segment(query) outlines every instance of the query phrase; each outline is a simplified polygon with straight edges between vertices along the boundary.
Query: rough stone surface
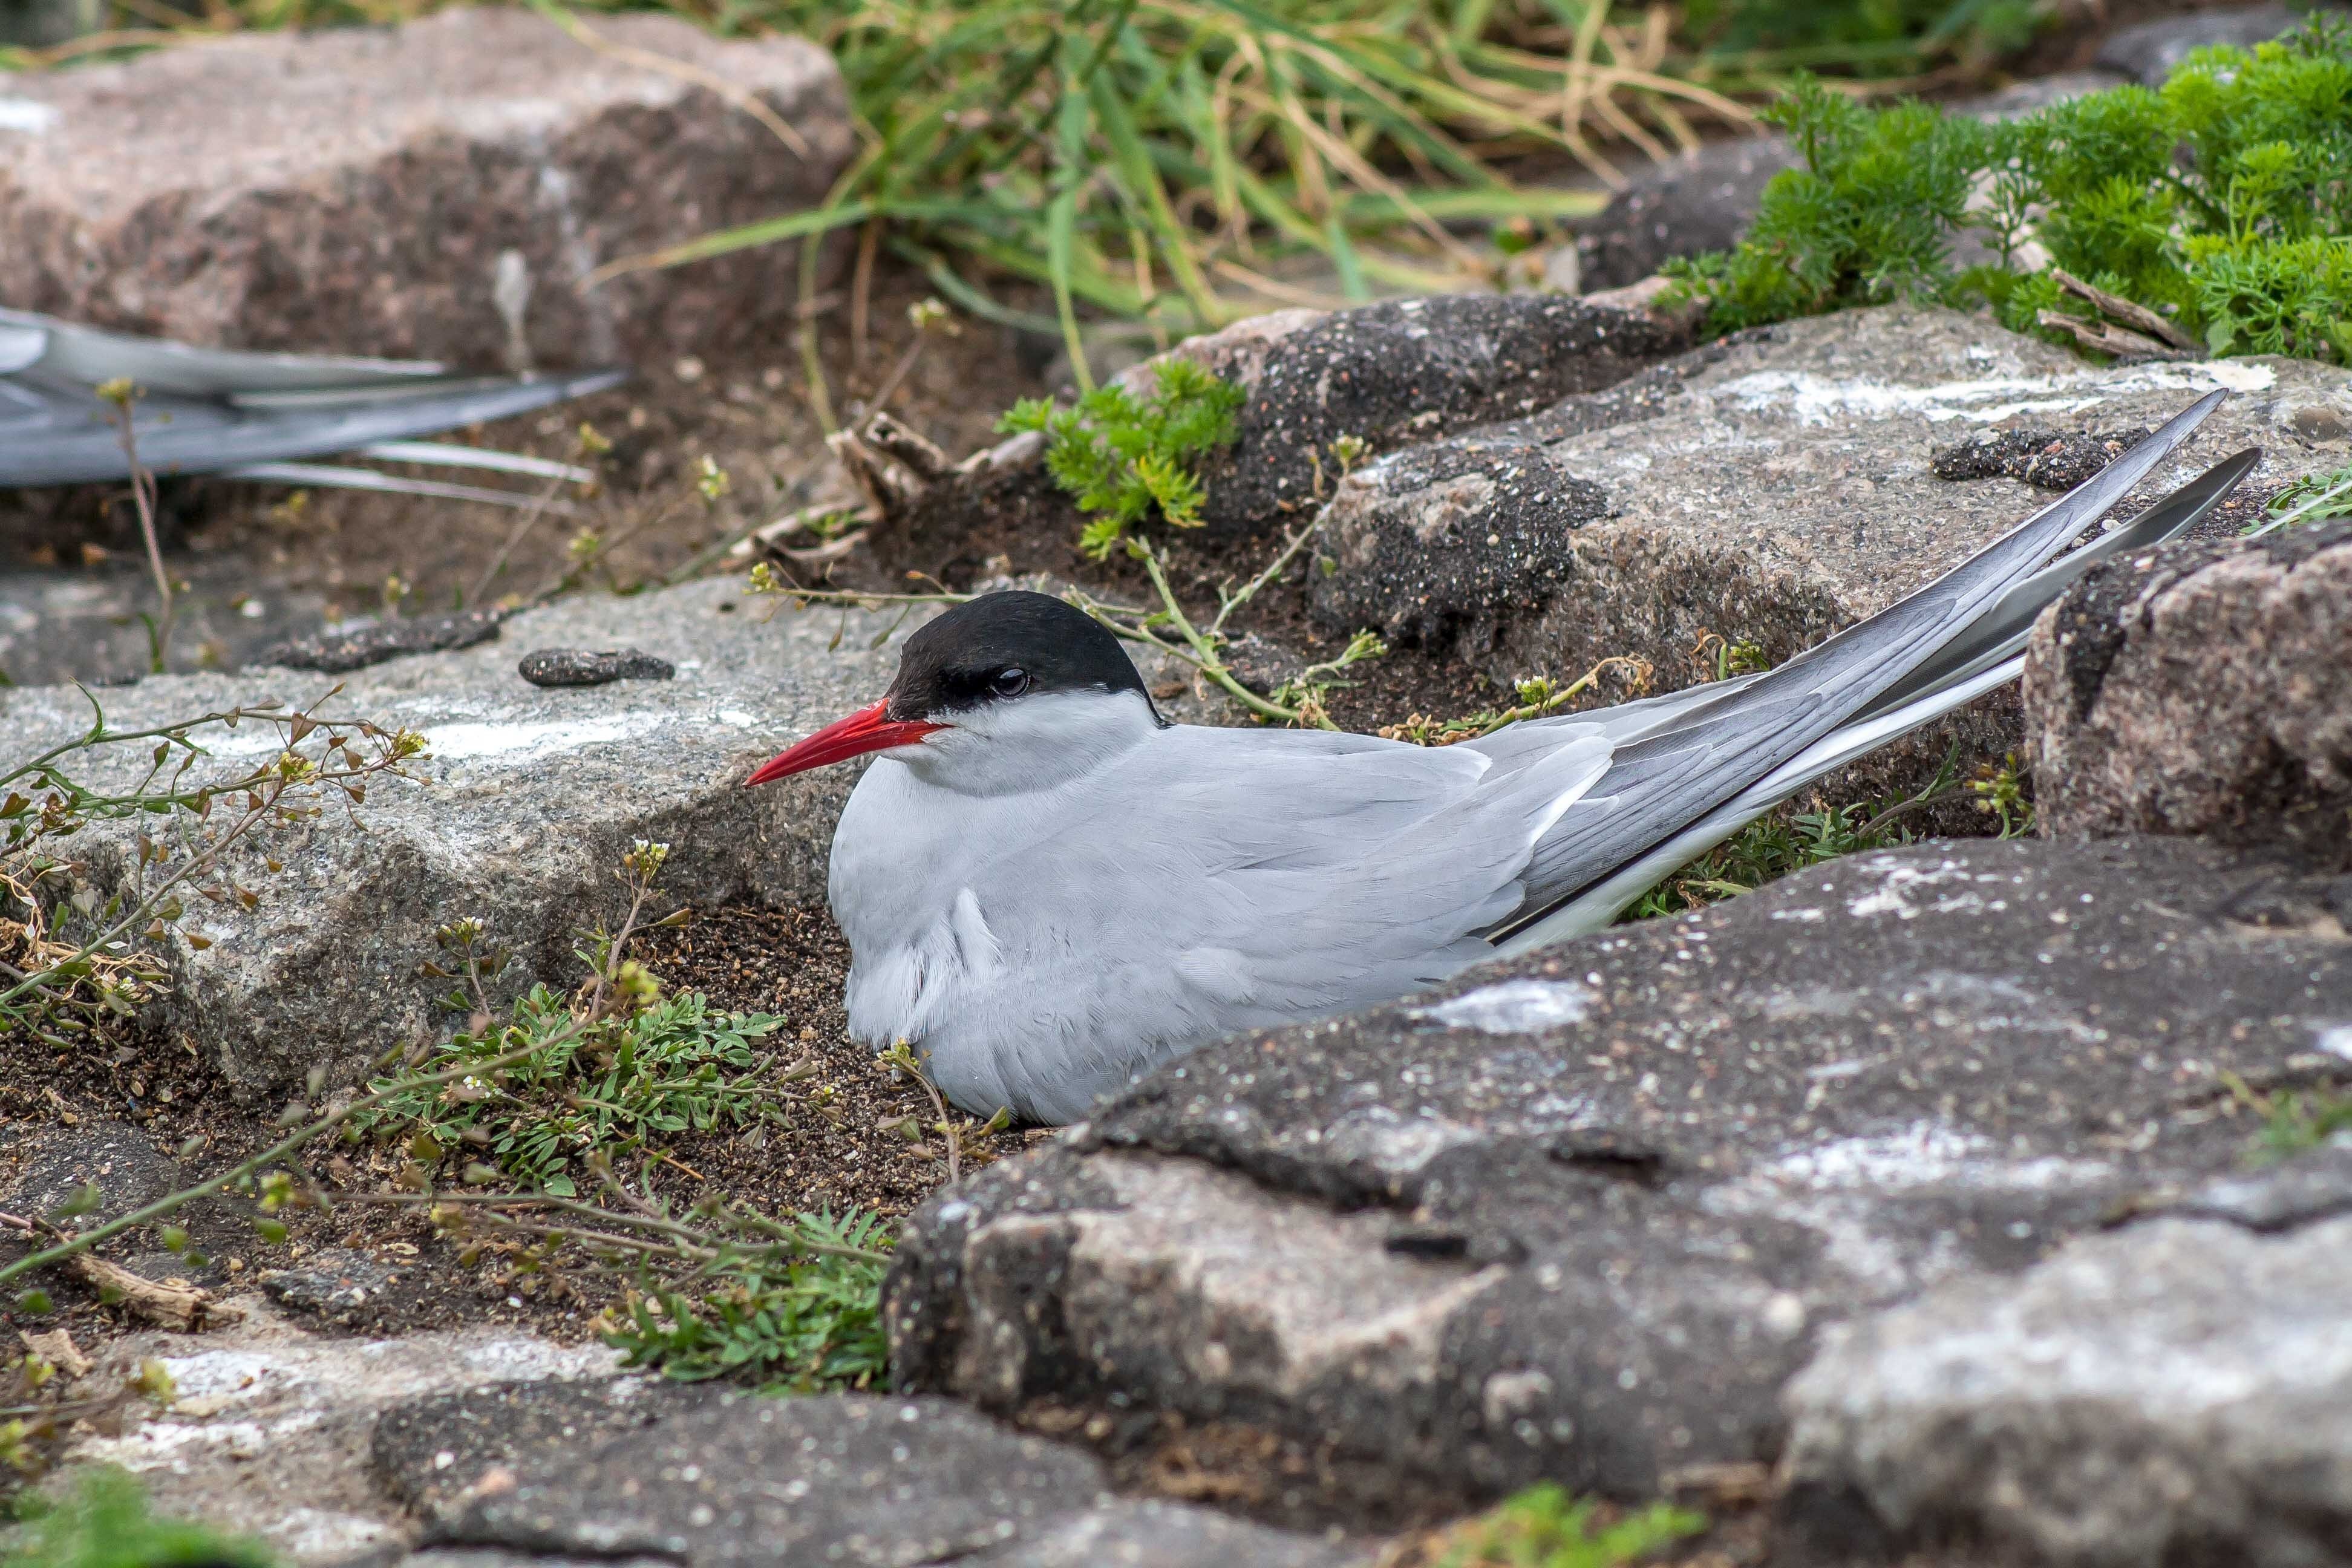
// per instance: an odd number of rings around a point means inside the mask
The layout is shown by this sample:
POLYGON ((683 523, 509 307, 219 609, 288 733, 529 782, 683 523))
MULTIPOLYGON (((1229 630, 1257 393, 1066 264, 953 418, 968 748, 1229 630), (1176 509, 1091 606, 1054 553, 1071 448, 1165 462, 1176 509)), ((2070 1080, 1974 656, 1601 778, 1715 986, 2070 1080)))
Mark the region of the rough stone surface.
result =
POLYGON ((2311 878, 2184 840, 1943 843, 1847 858, 1696 915, 1620 929, 1475 972, 1435 995, 1310 1028, 1233 1039, 1162 1070, 1035 1155, 999 1163, 919 1211, 906 1229, 885 1295, 897 1378, 1006 1411, 1044 1404, 1248 1424, 1308 1451, 1345 1481, 1334 1506, 1368 1520, 1412 1505, 1457 1506, 1539 1479, 1643 1499, 1685 1466, 1776 1460, 1784 1444, 1780 1388, 1811 1358, 1822 1331, 1951 1280, 2011 1276, 2152 1192, 2186 1191, 2237 1170, 2252 1137, 2223 1075, 2271 1087, 2342 1071, 2333 1043, 2352 1022, 2352 952, 2335 931, 2248 924, 2231 912, 2262 893, 2302 897, 2311 878))
POLYGON ((1986 429, 1932 453, 1929 468, 1937 478, 1954 481, 1994 478, 2017 479, 2041 489, 2063 492, 2089 480, 2110 463, 2152 434, 2147 426, 2111 432, 2054 431, 2032 426, 2007 429, 1986 429))
POLYGON ((1219 1568, 1236 1563, 1280 1568, 1330 1568, 1364 1562, 1369 1554, 1317 1538, 1295 1536, 1175 1505, 1113 1500, 1099 1462, 1083 1452, 1013 1432, 949 1401, 843 1395, 780 1399, 731 1394, 594 1442, 614 1425, 584 1415, 583 1439, 485 1474, 458 1510, 427 1525, 429 1543, 586 1558, 651 1556, 695 1568, 730 1563, 817 1563, 893 1565, 946 1561, 1043 1568, 1050 1564, 1164 1564, 1168 1568, 1219 1568))
POLYGON ((0 226, 10 237, 5 290, 11 306, 214 346, 437 359, 484 368, 553 368, 681 353, 792 309, 792 253, 775 248, 587 287, 598 265, 817 202, 854 147, 841 77, 824 51, 793 37, 722 42, 684 21, 649 15, 598 17, 593 27, 629 57, 593 50, 523 8, 449 12, 399 27, 256 35, 8 83, 11 113, 0 121, 0 226), (799 144, 792 147, 710 85, 716 79, 740 100, 760 100, 799 144), (643 55, 678 61, 676 71, 649 68, 643 55))
POLYGON ((2144 831, 2211 835, 2239 842, 2284 842, 2341 869, 2352 870, 2352 520, 2299 525, 2251 542, 2191 542, 2098 567, 2041 618, 2033 632, 2024 687, 2042 826, 2060 836, 2144 831))
POLYGON ((2277 37, 2300 26, 2303 8, 2273 3, 2248 6, 2192 10, 2117 29, 2102 43, 2095 61, 2099 68, 2120 73, 2148 87, 2158 86, 2191 50, 2213 45, 2246 47, 2277 37))
POLYGON ((589 687, 623 679, 668 680, 676 677, 674 665, 635 648, 595 651, 549 647, 533 651, 520 659, 517 672, 530 684, 544 688, 589 687))
POLYGON ((719 1402, 720 1387, 625 1375, 605 1381, 538 1381, 503 1384, 408 1400, 385 1411, 373 1426, 368 1459, 378 1486, 427 1526, 450 1524, 473 1502, 477 1488, 494 1471, 556 1468, 614 1438, 647 1428, 666 1416, 719 1402))
POLYGON ((68 1450, 68 1463, 118 1465, 139 1476, 160 1511, 257 1535, 297 1563, 326 1564, 404 1545, 415 1532, 399 1505, 379 1487, 370 1466, 370 1444, 381 1415, 408 1402, 487 1384, 611 1377, 617 1354, 597 1346, 562 1346, 526 1333, 485 1329, 415 1333, 394 1339, 328 1338, 298 1328, 261 1294, 236 1298, 244 1321, 201 1336, 140 1332, 117 1341, 97 1357, 99 1379, 121 1378, 150 1357, 161 1360, 173 1380, 176 1399, 169 1410, 116 1434, 83 1436, 68 1450))
POLYGON ((2336 1218, 2284 1235, 2262 1236, 2224 1221, 2168 1218, 2074 1242, 2015 1280, 1963 1279, 1828 1337, 1823 1352, 1788 1389, 1790 1512, 1841 1545, 1881 1536, 1964 1535, 2028 1552, 2034 1563, 2095 1568, 2188 1561, 2288 1568, 2339 1562, 2352 1515, 2352 1342, 2344 1310, 2352 1290, 2352 1219, 2336 1218))
MULTIPOLYGON (((1609 386, 1687 344, 1685 330, 1647 315, 1548 296, 1454 296, 1392 301, 1328 314, 1286 310, 1179 349, 1247 390, 1236 441, 1204 463, 1205 521, 1213 531, 1241 535, 1302 520, 1339 475, 1331 443, 1352 435, 1375 452, 1423 441, 1467 426, 1526 415, 1571 394, 1609 386)), ((1056 542, 1076 537, 1078 517, 1042 468, 1043 441, 1033 436, 1015 438, 973 458, 877 532, 877 546, 887 560, 967 581, 980 563, 969 546, 975 533, 1003 532, 1056 542)), ((1126 373, 1121 381, 1139 390, 1150 384, 1149 363, 1126 373)), ((1015 561, 1015 570, 1034 570, 1039 562, 1015 561)))
POLYGON ((1580 283, 1585 290, 1622 288, 1655 273, 1665 260, 1733 247, 1753 220, 1765 185, 1794 161, 1786 138, 1771 135, 1712 143, 1695 153, 1637 173, 1596 217, 1580 228, 1577 240, 1580 283))
MULTIPOLYGON (((430 751, 408 779, 377 778, 364 804, 266 840, 284 871, 268 872, 260 849, 232 851, 234 874, 261 897, 255 910, 206 905, 200 920, 214 945, 199 952, 174 937, 165 956, 176 980, 171 1023, 192 1033, 244 1093, 299 1081, 314 1063, 345 1082, 391 1046, 437 1026, 436 984, 417 970, 435 952, 432 931, 462 914, 478 915, 517 959, 505 982, 572 976, 573 931, 614 916, 614 868, 634 837, 672 844, 662 892, 678 903, 823 901, 829 838, 855 771, 830 770, 753 792, 738 786, 757 762, 882 691, 896 668, 897 646, 868 647, 893 621, 854 614, 845 635, 837 616, 776 613, 730 582, 713 582, 625 599, 583 598, 515 617, 509 635, 524 646, 639 647, 677 665, 677 679, 544 693, 515 679, 512 653, 497 645, 388 663, 352 677, 329 710, 424 732, 430 751)), ((331 679, 262 668, 239 675, 157 678, 105 698, 109 720, 125 728, 178 720, 269 698, 303 705, 319 700, 331 679)), ((69 688, 0 691, 1 756, 32 751, 89 725, 85 700, 69 688)), ((74 840, 87 876, 101 886, 124 874, 132 851, 128 832, 93 827, 74 840)), ((279 731, 252 722, 201 737, 233 768, 275 752, 279 731)), ((95 778, 146 762, 139 756, 93 763, 95 778)))
POLYGON ((1532 671, 1570 675, 1616 653, 1649 658, 1670 686, 1696 676, 1685 653, 1705 633, 1756 641, 1776 663, 1915 590, 2048 501, 2047 494, 2009 478, 1956 483, 1936 477, 1933 456, 1969 434, 2027 423, 2063 442, 2074 426, 2103 430, 2158 424, 2216 384, 2243 388, 2150 483, 2176 483, 2246 444, 2267 448, 2252 485, 2271 485, 2352 458, 2352 440, 2309 437, 2294 421, 2307 408, 2352 410, 2352 377, 2336 368, 2292 360, 2097 369, 2066 352, 1952 310, 1896 306, 1784 323, 1698 351, 1599 394, 1570 397, 1527 419, 1483 428, 1378 459, 1355 471, 1328 508, 1322 545, 1331 569, 1310 575, 1313 614, 1333 633, 1367 626, 1472 661, 1498 684, 1532 671))
POLYGON ((400 657, 469 647, 498 637, 506 611, 479 609, 432 616, 390 618, 347 629, 338 628, 280 643, 262 652, 258 663, 325 673, 344 673, 374 666, 400 657))
POLYGON ((311 1254, 297 1267, 266 1271, 256 1279, 265 1293, 282 1307, 320 1315, 332 1321, 346 1316, 392 1281, 397 1272, 393 1267, 343 1248, 324 1248, 311 1254))

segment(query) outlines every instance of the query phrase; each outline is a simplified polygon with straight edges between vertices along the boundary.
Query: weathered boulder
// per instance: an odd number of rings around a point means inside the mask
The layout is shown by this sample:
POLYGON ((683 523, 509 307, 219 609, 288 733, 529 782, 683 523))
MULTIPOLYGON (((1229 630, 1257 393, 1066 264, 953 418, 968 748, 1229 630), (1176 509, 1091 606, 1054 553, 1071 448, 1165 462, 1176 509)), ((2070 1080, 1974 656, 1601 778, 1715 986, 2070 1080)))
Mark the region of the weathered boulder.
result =
POLYGON ((2197 542, 2108 563, 2092 572, 2036 624, 2024 683, 2041 826, 2057 836, 2144 832, 2204 834, 2240 843, 2283 842, 2340 869, 2352 869, 2352 520, 2306 524, 2249 542, 2197 542))
MULTIPOLYGON (((1202 465, 1212 536, 1246 534, 1304 521, 1339 477, 1334 442, 1353 436, 1375 452, 1420 442, 1470 426, 1524 416, 1574 393, 1607 387, 1687 345, 1685 327, 1643 312, 1605 308, 1552 296, 1457 296, 1397 300, 1326 314, 1293 310, 1250 321, 1176 349, 1247 391, 1236 440, 1202 465)), ((1017 571, 1067 567, 1079 516, 1042 468, 1043 440, 1027 435, 970 458, 942 482, 928 484, 876 534, 883 559, 967 582, 983 559, 1007 549, 1017 571)), ((1140 393, 1154 384, 1149 363, 1124 373, 1118 382, 1140 393)))
POLYGON ((426 1518, 427 1551, 407 1560, 414 1568, 457 1563, 453 1549, 493 1549, 533 1559, 645 1557, 689 1566, 808 1562, 889 1565, 947 1561, 1027 1568, 1132 1563, 1178 1568, 1334 1568, 1370 1562, 1364 1548, 1265 1528, 1181 1505, 1114 1499, 1101 1464, 1087 1453, 1011 1431, 948 1401, 835 1395, 782 1399, 736 1394, 665 1402, 668 1409, 644 1415, 599 1408, 595 1394, 552 1389, 425 1403, 387 1421, 411 1436, 377 1447, 379 1470, 395 1486, 445 1486, 447 1475, 473 1472, 454 1502, 426 1518))
POLYGON ((2008 477, 1958 483, 1937 477, 1930 459, 1963 432, 2032 414, 2042 427, 2059 412, 2101 429, 2156 425, 2217 384, 2240 389, 2164 472, 2178 479, 2249 443, 2271 448, 2250 484, 2278 484, 2352 453, 2346 438, 2306 439, 2291 422, 2305 405, 2352 407, 2352 375, 2303 361, 2096 369, 2069 353, 1950 310, 1895 306, 1794 321, 1741 335, 1604 392, 1570 398, 1539 414, 1386 456, 1356 470, 1327 510, 1321 548, 1330 566, 1309 578, 1314 616, 1333 632, 1366 626, 1476 661, 1497 681, 1531 670, 1575 672, 1609 655, 1634 651, 1659 662, 1669 681, 1691 679, 1676 654, 1706 632, 1753 640, 1776 662, 1903 597, 2046 503, 2049 496, 2008 477))
MULTIPOLYGON (((512 618, 501 637, 465 650, 394 660, 352 674, 323 710, 423 732, 429 751, 405 778, 376 778, 363 804, 232 849, 228 868, 258 903, 203 903, 193 925, 212 945, 197 950, 178 933, 165 942, 173 984, 170 1021, 217 1056, 230 1082, 252 1095, 300 1080, 314 1064, 342 1083, 391 1047, 438 1027, 440 983, 418 973, 436 954, 432 931, 459 916, 478 916, 517 960, 507 984, 572 976, 575 932, 617 917, 615 867, 635 837, 672 845, 659 895, 676 905, 823 900, 830 834, 855 775, 835 769, 754 792, 739 786, 757 761, 881 692, 896 669, 896 644, 871 647, 893 621, 860 614, 770 612, 730 580, 624 598, 579 598, 512 618), (544 690, 516 674, 518 647, 636 647, 676 666, 675 679, 544 690)), ((108 720, 119 728, 161 725, 266 699, 309 706, 331 689, 335 678, 261 668, 240 674, 159 678, 102 695, 108 720)), ((89 726, 89 703, 73 688, 0 690, 6 756, 27 754, 89 726)), ((134 867, 133 824, 94 825, 69 843, 91 884, 111 889, 134 867)), ((268 759, 281 743, 277 728, 250 721, 197 735, 228 770, 268 759)), ((92 778, 129 781, 148 758, 142 749, 87 764, 92 778)))
POLYGON ((589 282, 598 265, 819 201, 854 147, 844 85, 826 53, 794 37, 722 42, 684 21, 651 15, 597 17, 593 49, 525 8, 450 11, 401 26, 258 35, 156 52, 125 63, 13 79, 0 125, 0 226, 10 237, 0 288, 9 304, 119 330, 234 348, 412 357, 516 371, 676 355, 791 310, 791 250, 754 250, 684 269, 589 282))
MULTIPOLYGON (((931 1202, 908 1225, 885 1295, 901 1385, 955 1392, 988 1408, 1158 1412, 1261 1430, 1299 1452, 1352 1518, 1460 1506, 1539 1479, 1637 1500, 1700 1464, 1776 1462, 1786 1444, 1781 1387, 1818 1353, 1824 1331, 1957 1282, 2009 1279, 2153 1194, 2189 1190, 2236 1169, 2252 1137, 2230 1083, 2269 1089, 2344 1070, 2336 1042, 2352 1014, 2352 952, 2331 929, 2254 924, 2246 900, 2299 895, 2311 878, 2182 839, 1944 843, 1847 858, 1696 915, 1620 928, 1474 973, 1433 995, 1312 1027, 1230 1040, 1160 1071, 1037 1154, 1000 1163, 931 1202)), ((2352 1487, 2331 1484, 2330 1519, 2352 1522, 2352 1487)))
MULTIPOLYGON (((2167 1218, 2074 1242, 2015 1280, 1964 1279, 1830 1336, 1822 1355, 1790 1386, 1789 1513, 1815 1542, 1853 1550, 1905 1535, 1956 1535, 2066 1568, 2126 1568, 2158 1562, 2204 1561, 2284 1568, 2341 1561, 2352 1458, 2352 1334, 2346 1333, 2344 1304, 2352 1291, 2352 1219, 2338 1215, 2273 1234, 2221 1218, 2167 1218)), ((2334 1173, 2338 1209, 2352 1202, 2352 1184, 2340 1163, 2334 1173)))

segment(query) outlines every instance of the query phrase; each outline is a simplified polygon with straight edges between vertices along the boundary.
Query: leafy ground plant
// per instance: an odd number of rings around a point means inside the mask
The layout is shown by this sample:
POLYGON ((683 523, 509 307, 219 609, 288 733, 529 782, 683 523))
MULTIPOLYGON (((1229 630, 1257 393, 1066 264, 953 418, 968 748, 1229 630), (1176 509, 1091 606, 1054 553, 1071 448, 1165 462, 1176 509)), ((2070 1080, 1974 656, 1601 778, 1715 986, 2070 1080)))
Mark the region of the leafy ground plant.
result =
POLYGON ((1717 331, 1887 299, 1989 300, 2011 326, 2094 347, 2147 355, 2280 353, 2352 363, 2352 206, 2345 186, 2352 162, 2352 26, 2316 13, 2295 34, 2250 49, 2214 47, 2194 51, 2158 90, 2128 85, 2065 100, 2017 121, 1989 124, 1911 103, 1875 111, 1806 81, 1767 115, 1788 131, 1803 162, 1768 185, 1754 228, 1737 249, 1677 264, 1673 269, 1709 301, 1708 327, 1717 331), (1970 230, 1985 236, 1997 259, 1962 272, 1952 264, 1953 243, 1970 230))
POLYGON ((197 1523, 156 1518, 151 1511, 143 1487, 130 1474, 111 1468, 90 1470, 72 1493, 25 1524, 17 1543, 0 1550, 0 1568, 273 1568, 275 1559, 260 1543, 197 1523))
POLYGON ((1486 1515, 1456 1529, 1451 1548, 1438 1562, 1442 1568, 1628 1568, 1707 1528, 1706 1517, 1661 1503, 1627 1514, 1606 1525, 1598 1522, 1599 1509, 1591 1500, 1576 1499, 1556 1485, 1545 1482, 1520 1492, 1486 1515))

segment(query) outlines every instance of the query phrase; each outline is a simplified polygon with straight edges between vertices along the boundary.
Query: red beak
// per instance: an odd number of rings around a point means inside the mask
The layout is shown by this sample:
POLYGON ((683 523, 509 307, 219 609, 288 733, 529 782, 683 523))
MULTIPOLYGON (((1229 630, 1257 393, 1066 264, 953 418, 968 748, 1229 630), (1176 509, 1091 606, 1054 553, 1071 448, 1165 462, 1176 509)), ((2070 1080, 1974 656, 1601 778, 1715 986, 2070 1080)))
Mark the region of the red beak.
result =
POLYGON ((744 782, 747 788, 869 752, 918 742, 945 725, 919 721, 893 721, 887 719, 887 700, 860 710, 822 729, 763 764, 744 782))

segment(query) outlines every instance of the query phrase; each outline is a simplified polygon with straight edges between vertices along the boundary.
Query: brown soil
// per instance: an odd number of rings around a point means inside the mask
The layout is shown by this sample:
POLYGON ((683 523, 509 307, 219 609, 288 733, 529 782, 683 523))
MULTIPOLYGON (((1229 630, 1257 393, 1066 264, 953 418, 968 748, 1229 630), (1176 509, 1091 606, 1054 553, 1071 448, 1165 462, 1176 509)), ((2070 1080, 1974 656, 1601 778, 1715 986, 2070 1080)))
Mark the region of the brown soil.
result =
MULTIPOLYGON (((717 1192, 773 1215, 869 1210, 896 1220, 948 1180, 941 1139, 909 1142, 907 1129, 930 1127, 938 1116, 922 1087, 882 1067, 846 1037, 841 997, 849 958, 845 942, 821 912, 737 909, 698 916, 684 928, 654 931, 635 951, 672 990, 701 990, 728 1010, 772 1012, 786 1022, 771 1038, 775 1070, 803 1069, 778 1087, 773 1117, 754 1126, 680 1134, 622 1173, 677 1208, 717 1192)), ((161 1252, 152 1229, 129 1233, 100 1254, 154 1278, 180 1277, 223 1296, 243 1291, 265 1270, 297 1267, 322 1248, 345 1248, 398 1270, 392 1282, 359 1308, 311 1316, 321 1331, 382 1333, 479 1323, 523 1323, 562 1340, 584 1337, 623 1282, 571 1270, 519 1268, 511 1248, 490 1247, 469 1268, 417 1208, 353 1201, 393 1189, 404 1158, 397 1148, 320 1144, 304 1162, 329 1206, 285 1211, 288 1240, 268 1246, 256 1235, 251 1200, 218 1197, 193 1205, 174 1217, 192 1240, 180 1259, 161 1252)), ((282 1137, 269 1116, 239 1109, 204 1058, 160 1029, 126 1029, 61 1052, 23 1033, 0 1034, 0 1193, 11 1187, 18 1166, 47 1136, 114 1119, 137 1126, 165 1153, 193 1143, 178 1180, 191 1184, 282 1137)), ((53 1269, 38 1282, 58 1310, 39 1318, 0 1303, 0 1339, 13 1344, 16 1330, 66 1327, 87 1352, 138 1323, 53 1269)), ((1024 1145, 1024 1134, 1010 1132, 965 1143, 961 1163, 966 1170, 1024 1145)), ((0 1259, 21 1256, 13 1241, 0 1237, 0 1259)))

